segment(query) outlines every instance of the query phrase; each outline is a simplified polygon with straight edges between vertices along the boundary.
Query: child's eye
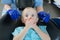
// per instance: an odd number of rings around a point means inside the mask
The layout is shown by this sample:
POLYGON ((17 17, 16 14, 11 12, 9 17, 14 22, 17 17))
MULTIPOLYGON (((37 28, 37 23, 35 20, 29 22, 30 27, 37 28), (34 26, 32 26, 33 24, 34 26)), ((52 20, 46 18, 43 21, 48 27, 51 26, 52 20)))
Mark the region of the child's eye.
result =
POLYGON ((25 16, 28 17, 28 15, 25 16))
POLYGON ((34 17, 33 13, 32 16, 33 17, 34 17))

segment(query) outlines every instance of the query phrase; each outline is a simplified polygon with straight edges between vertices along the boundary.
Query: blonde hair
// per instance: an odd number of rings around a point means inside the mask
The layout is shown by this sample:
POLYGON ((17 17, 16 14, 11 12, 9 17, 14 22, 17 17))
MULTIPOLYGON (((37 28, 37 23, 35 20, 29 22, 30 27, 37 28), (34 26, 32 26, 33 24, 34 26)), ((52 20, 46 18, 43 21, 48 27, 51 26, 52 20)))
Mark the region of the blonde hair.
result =
POLYGON ((33 8, 32 7, 28 7, 26 8, 22 11, 22 16, 24 13, 31 12, 32 12, 32 11, 36 13, 38 12, 33 8))

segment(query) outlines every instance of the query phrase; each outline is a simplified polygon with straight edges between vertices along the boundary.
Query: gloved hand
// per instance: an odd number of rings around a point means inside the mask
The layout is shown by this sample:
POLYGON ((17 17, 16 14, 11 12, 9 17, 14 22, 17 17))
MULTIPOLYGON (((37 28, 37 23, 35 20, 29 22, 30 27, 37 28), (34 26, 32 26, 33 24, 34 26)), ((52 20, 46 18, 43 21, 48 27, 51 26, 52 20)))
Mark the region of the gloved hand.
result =
POLYGON ((42 22, 48 23, 50 18, 50 14, 47 13, 43 11, 38 13, 38 17, 44 21, 42 22))
POLYGON ((21 16, 21 15, 17 10, 13 10, 11 9, 7 11, 7 13, 11 18, 13 20, 18 20, 19 16, 21 16))

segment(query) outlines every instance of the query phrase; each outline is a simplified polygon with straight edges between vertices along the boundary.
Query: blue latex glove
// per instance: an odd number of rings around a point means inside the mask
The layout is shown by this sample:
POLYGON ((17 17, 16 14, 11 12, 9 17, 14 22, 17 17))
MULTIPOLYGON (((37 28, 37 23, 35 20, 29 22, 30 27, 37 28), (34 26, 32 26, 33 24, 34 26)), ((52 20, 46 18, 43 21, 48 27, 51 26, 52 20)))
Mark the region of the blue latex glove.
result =
POLYGON ((47 13, 43 11, 38 13, 39 18, 43 20, 43 22, 48 23, 50 18, 50 14, 47 13))
POLYGON ((13 10, 11 9, 7 11, 7 14, 10 15, 11 19, 14 20, 18 20, 19 16, 21 16, 21 15, 17 10, 13 10))

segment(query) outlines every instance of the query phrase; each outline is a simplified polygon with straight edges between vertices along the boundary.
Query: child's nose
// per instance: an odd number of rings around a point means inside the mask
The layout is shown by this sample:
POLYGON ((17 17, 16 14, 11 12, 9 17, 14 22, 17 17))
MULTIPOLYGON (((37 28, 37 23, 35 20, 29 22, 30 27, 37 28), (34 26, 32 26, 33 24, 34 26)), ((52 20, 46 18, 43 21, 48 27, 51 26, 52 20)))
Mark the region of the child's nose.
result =
POLYGON ((27 17, 30 19, 33 17, 31 16, 27 17))

